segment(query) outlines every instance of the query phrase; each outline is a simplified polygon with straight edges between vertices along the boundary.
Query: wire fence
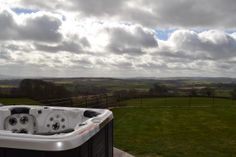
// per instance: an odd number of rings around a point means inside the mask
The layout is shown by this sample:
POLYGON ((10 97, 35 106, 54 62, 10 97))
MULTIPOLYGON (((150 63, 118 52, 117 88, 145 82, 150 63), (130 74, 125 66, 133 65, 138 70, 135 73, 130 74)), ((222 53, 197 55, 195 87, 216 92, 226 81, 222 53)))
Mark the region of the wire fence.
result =
POLYGON ((114 96, 109 96, 105 94, 101 95, 83 96, 74 97, 62 98, 56 99, 52 99, 38 100, 42 105, 49 106, 66 106, 75 107, 94 108, 109 108, 117 106, 119 106, 123 103, 121 103, 121 99, 114 96))
POLYGON ((236 101, 232 99, 221 98, 211 97, 212 98, 206 97, 205 96, 204 104, 203 105, 201 101, 198 101, 198 98, 204 98, 204 97, 155 97, 151 97, 151 99, 155 98, 159 99, 157 103, 153 105, 148 104, 150 100, 149 98, 145 97, 134 97, 134 100, 132 105, 128 104, 127 105, 125 100, 133 99, 132 98, 117 96, 111 96, 104 94, 100 95, 96 95, 84 96, 72 97, 55 99, 39 100, 38 100, 42 105, 49 106, 63 106, 72 107, 93 108, 106 108, 129 107, 155 107, 162 108, 175 107, 173 108, 179 107, 184 108, 188 107, 189 108, 210 107, 216 106, 217 107, 221 107, 223 103, 224 104, 231 105, 236 105, 236 101))

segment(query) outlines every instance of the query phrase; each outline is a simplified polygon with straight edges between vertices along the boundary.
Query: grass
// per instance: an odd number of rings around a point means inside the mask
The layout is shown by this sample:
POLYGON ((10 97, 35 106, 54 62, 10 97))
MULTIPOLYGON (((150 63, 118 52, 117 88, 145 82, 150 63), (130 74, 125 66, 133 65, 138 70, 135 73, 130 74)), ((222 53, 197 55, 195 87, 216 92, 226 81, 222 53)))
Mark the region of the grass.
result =
POLYGON ((236 107, 236 101, 234 100, 218 98, 214 98, 198 97, 192 97, 194 98, 188 97, 172 97, 170 98, 156 98, 138 99, 134 99, 128 100, 122 103, 128 106, 133 106, 152 107, 190 107, 199 106, 224 107, 230 105, 235 105, 236 107))
POLYGON ((23 105, 21 104, 26 105, 39 105, 40 103, 31 99, 23 98, 0 98, 0 103, 1 103, 5 105, 23 105))
POLYGON ((186 106, 189 98, 168 98, 165 103, 171 107, 163 108, 163 99, 144 99, 142 104, 139 104, 140 100, 130 100, 126 102, 129 106, 137 106, 137 108, 119 108, 113 109, 115 120, 115 127, 114 136, 115 146, 138 157, 158 157, 156 156, 170 157, 232 157, 236 156, 236 106, 232 105, 232 101, 224 99, 215 99, 215 103, 211 104, 212 100, 205 98, 192 98, 192 106, 186 106), (195 107, 200 104, 203 107, 195 107), (147 106, 150 108, 145 108, 142 106, 147 106))

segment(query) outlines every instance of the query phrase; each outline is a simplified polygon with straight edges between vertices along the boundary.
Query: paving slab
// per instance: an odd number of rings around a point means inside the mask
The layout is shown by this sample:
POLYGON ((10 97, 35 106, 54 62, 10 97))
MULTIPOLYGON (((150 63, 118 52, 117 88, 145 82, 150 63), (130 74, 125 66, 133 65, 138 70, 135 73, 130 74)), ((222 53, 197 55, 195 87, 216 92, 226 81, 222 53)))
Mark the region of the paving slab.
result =
POLYGON ((127 153, 123 151, 116 148, 112 149, 114 150, 114 157, 134 157, 134 156, 127 153))

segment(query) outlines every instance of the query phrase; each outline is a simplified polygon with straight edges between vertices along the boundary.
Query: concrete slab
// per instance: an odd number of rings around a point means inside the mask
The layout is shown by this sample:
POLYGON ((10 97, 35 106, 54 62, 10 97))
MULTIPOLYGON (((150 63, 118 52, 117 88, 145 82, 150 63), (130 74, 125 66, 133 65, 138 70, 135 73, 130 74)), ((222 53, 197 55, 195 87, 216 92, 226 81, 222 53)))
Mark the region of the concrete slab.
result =
POLYGON ((116 148, 112 149, 114 150, 114 157, 135 157, 123 151, 116 148))

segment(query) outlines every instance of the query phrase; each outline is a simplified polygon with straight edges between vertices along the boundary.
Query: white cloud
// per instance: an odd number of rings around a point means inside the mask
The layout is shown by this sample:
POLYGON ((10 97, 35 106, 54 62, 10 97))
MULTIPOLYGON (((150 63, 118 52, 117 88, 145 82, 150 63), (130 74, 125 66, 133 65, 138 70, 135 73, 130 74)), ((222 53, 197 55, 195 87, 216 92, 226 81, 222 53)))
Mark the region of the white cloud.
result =
MULTIPOLYGON (((22 14, 18 14, 7 7, 1 7, 0 12, 0 74, 7 74, 10 72, 14 75, 75 76, 106 76, 110 77, 153 76, 161 77, 174 76, 235 76, 236 66, 236 33, 229 34, 222 29, 207 29, 206 31, 198 32, 188 28, 193 26, 200 27, 232 27, 231 20, 234 21, 234 17, 230 16, 220 22, 215 20, 212 13, 211 6, 206 2, 201 1, 209 10, 204 9, 195 1, 189 0, 188 2, 184 0, 177 4, 171 0, 155 2, 151 0, 145 2, 141 0, 135 1, 131 0, 127 1, 102 1, 102 4, 92 0, 86 1, 71 1, 64 6, 59 0, 54 3, 42 0, 35 3, 30 0, 21 3, 9 4, 9 6, 22 6, 36 8, 46 10, 32 13, 22 14), (153 26, 186 27, 185 29, 176 29, 166 41, 157 38, 153 26), (87 6, 99 5, 96 9, 91 11, 87 6), (141 5, 144 6, 138 9, 136 7, 141 5), (201 10, 200 14, 197 10, 201 10), (75 7, 78 7, 77 12, 75 7), (186 8, 193 7, 193 9, 186 8)), ((223 9, 229 4, 220 6, 220 2, 216 0, 213 5, 225 16, 233 10, 233 6, 223 14, 223 9)), ((234 1, 226 1, 232 5, 234 1)))

